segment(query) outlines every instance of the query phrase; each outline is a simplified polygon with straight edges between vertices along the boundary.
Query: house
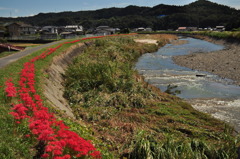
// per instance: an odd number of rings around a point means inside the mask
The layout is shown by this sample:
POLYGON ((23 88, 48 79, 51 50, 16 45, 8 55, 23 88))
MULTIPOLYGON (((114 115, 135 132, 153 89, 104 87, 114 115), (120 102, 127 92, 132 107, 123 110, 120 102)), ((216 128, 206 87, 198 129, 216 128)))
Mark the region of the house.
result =
POLYGON ((21 32, 21 34, 26 35, 31 35, 36 33, 36 28, 28 24, 21 24, 20 28, 21 32))
POLYGON ((77 35, 75 33, 71 32, 64 32, 60 33, 60 34, 63 39, 73 39, 77 37, 77 35))
POLYGON ((197 31, 199 29, 196 27, 180 27, 175 31, 197 31))
POLYGON ((199 29, 196 27, 187 27, 187 31, 197 31, 199 29))
POLYGON ((175 31, 187 31, 187 27, 177 27, 179 28, 175 31))
POLYGON ((46 33, 58 34, 58 27, 54 26, 44 26, 43 28, 42 26, 41 32, 46 33))
POLYGON ((146 29, 142 27, 140 27, 136 29, 137 32, 146 31, 146 29))
POLYGON ((152 32, 152 28, 146 28, 145 31, 150 32, 152 32))
POLYGON ((218 31, 225 31, 225 27, 223 26, 216 26, 215 30, 218 31))
POLYGON ((15 37, 20 36, 21 32, 20 27, 21 25, 17 23, 9 23, 11 24, 7 24, 6 27, 9 33, 10 38, 11 37, 15 37))
POLYGON ((68 32, 75 32, 79 33, 83 32, 83 26, 75 25, 67 25, 66 27, 65 25, 65 30, 63 31, 68 32))
POLYGON ((35 28, 32 26, 28 24, 22 23, 18 23, 14 22, 16 23, 11 23, 6 25, 7 30, 8 30, 10 38, 11 37, 18 37, 22 35, 24 35, 35 34, 36 32, 35 28))
POLYGON ((116 33, 116 29, 112 28, 108 26, 100 26, 98 27, 97 27, 95 31, 94 30, 95 35, 102 36, 115 34, 116 33))

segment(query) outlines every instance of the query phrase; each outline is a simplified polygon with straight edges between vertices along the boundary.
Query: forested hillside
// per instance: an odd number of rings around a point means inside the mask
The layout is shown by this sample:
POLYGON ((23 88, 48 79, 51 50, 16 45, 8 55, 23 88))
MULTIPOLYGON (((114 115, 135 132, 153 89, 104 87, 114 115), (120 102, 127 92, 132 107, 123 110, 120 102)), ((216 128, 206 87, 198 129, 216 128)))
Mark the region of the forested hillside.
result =
POLYGON ((8 18, 0 18, 0 22, 18 21, 22 21, 29 24, 41 26, 48 25, 54 25, 59 26, 72 24, 76 24, 83 25, 87 29, 102 25, 108 25, 112 27, 125 28, 147 27, 151 27, 155 30, 170 29, 175 29, 181 26, 192 26, 204 28, 207 27, 214 27, 218 25, 222 25, 226 26, 226 29, 229 30, 240 27, 240 20, 238 17, 240 16, 240 12, 239 10, 205 0, 199 0, 184 6, 180 6, 166 5, 162 4, 152 7, 148 7, 130 6, 123 8, 109 8, 92 11, 65 12, 55 13, 40 13, 37 15, 30 17, 8 18))

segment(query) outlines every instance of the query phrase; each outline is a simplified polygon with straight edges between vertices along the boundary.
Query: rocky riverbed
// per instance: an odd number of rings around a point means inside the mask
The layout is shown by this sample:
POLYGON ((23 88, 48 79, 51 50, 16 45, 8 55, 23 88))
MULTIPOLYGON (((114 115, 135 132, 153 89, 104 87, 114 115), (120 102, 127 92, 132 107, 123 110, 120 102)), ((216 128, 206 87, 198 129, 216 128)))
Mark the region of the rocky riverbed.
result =
POLYGON ((205 39, 205 40, 213 42, 217 44, 221 44, 225 46, 225 49, 218 51, 206 53, 193 53, 188 55, 176 56, 173 57, 173 61, 177 64, 181 66, 187 67, 196 70, 205 71, 218 75, 222 78, 225 78, 230 79, 234 81, 234 84, 240 85, 240 47, 239 43, 228 43, 222 40, 205 39))

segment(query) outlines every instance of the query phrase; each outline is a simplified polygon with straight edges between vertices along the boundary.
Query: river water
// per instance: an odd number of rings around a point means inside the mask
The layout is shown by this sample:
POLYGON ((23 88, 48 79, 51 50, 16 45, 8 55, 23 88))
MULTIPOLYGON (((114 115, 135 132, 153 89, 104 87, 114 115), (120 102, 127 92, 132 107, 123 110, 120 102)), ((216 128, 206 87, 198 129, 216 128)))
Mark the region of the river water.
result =
POLYGON ((170 90, 178 92, 177 96, 184 99, 188 102, 191 103, 194 108, 200 111, 211 114, 214 117, 225 121, 234 126, 237 131, 240 131, 240 87, 232 84, 233 82, 229 79, 223 79, 213 74, 206 72, 194 70, 184 67, 177 65, 172 61, 172 57, 178 55, 184 55, 194 53, 203 53, 215 51, 219 50, 224 49, 224 46, 218 45, 202 40, 191 38, 182 38, 178 39, 180 40, 188 41, 181 45, 168 44, 161 48, 155 53, 148 53, 141 56, 135 66, 139 73, 145 77, 145 81, 159 88, 163 91, 167 90, 168 86, 178 86, 170 90))

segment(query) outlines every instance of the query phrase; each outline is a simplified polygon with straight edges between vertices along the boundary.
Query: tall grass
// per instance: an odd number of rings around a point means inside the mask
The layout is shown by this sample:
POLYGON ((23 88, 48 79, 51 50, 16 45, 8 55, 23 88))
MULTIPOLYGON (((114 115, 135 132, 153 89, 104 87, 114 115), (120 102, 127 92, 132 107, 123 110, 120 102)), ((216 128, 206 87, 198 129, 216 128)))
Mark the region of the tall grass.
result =
POLYGON ((66 74, 66 82, 65 97, 69 99, 70 103, 77 104, 84 106, 117 106, 119 105, 127 107, 144 107, 146 104, 146 100, 151 96, 156 96, 149 90, 143 88, 135 79, 136 72, 132 70, 133 66, 133 63, 139 56, 145 52, 149 52, 157 49, 156 45, 146 45, 145 47, 141 47, 137 44, 131 39, 127 38, 113 38, 109 39, 100 39, 95 41, 95 47, 88 49, 80 56, 74 60, 74 64, 70 66, 66 74))
POLYGON ((230 137, 231 138, 230 143, 232 145, 227 144, 217 145, 210 145, 205 142, 205 141, 197 139, 193 139, 185 140, 173 138, 170 136, 166 137, 162 142, 157 142, 154 138, 154 137, 149 135, 145 136, 144 137, 143 132, 140 132, 137 136, 133 143, 133 149, 129 155, 129 159, 137 159, 141 158, 148 159, 230 159, 237 158, 237 153, 233 153, 233 152, 237 152, 237 143, 239 139, 237 139, 230 137))

